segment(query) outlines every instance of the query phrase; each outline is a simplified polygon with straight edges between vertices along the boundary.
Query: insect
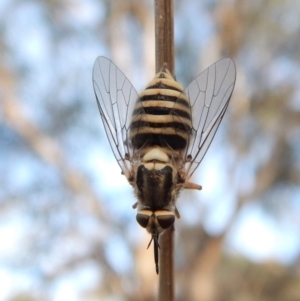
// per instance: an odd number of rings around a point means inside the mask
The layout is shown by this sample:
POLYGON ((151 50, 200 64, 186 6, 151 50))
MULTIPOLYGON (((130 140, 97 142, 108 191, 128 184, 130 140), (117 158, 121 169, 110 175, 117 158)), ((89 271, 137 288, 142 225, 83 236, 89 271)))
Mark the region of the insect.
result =
POLYGON ((95 62, 93 70, 93 84, 98 106, 103 123, 112 151, 126 178, 133 188, 137 201, 133 206, 137 210, 136 221, 152 235, 148 248, 153 240, 156 271, 158 275, 158 265, 159 235, 166 229, 173 225, 176 218, 180 217, 175 202, 181 188, 201 190, 201 186, 190 182, 190 178, 202 160, 214 136, 227 108, 234 87, 236 74, 234 62, 230 58, 223 59, 213 64, 194 79, 185 89, 172 77, 165 64, 142 93, 138 94, 130 82, 115 64, 105 57, 98 57, 95 62))

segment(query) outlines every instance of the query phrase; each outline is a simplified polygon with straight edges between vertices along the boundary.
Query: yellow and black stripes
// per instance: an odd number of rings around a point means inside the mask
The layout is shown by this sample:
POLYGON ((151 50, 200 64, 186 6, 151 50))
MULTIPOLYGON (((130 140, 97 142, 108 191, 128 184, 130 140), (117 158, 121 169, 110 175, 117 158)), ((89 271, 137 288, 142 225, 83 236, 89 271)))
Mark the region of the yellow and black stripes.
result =
POLYGON ((186 97, 183 93, 183 89, 181 85, 175 81, 167 69, 164 66, 161 70, 148 85, 144 91, 139 95, 140 97, 136 103, 132 117, 132 121, 130 129, 130 137, 134 148, 139 149, 145 147, 157 146, 174 150, 183 150, 187 144, 191 130, 191 116, 189 103, 186 97))

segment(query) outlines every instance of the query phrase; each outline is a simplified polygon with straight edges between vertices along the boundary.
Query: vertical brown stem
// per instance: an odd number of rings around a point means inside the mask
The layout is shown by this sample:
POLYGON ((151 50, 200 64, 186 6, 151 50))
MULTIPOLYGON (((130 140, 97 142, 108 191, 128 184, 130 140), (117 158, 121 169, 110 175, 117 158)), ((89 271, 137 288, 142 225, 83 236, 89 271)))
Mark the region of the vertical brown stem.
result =
POLYGON ((155 41, 156 63, 156 72, 158 72, 162 67, 164 63, 167 63, 167 66, 170 72, 174 75, 174 29, 173 0, 155 0, 155 41))
POLYGON ((174 301, 174 268, 173 264, 174 252, 173 248, 174 246, 174 226, 172 226, 163 233, 160 238, 160 261, 159 284, 159 290, 158 301, 174 301))
MULTIPOLYGON (((155 37, 156 71, 157 72, 161 69, 164 63, 167 63, 167 66, 170 72, 174 75, 174 43, 173 0, 155 0, 155 37)), ((159 292, 158 301, 174 301, 174 279, 173 264, 174 252, 173 248, 174 244, 174 226, 166 230, 160 237, 160 250, 159 263, 160 267, 159 278, 159 292)))

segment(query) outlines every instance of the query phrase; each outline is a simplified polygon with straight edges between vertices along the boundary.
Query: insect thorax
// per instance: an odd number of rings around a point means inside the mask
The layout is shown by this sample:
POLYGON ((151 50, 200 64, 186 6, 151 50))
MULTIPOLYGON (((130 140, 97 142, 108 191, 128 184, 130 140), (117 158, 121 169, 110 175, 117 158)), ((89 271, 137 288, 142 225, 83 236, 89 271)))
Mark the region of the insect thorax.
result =
POLYGON ((137 214, 137 220, 140 225, 145 228, 152 234, 156 234, 160 233, 174 223, 176 214, 175 201, 179 190, 178 181, 178 170, 173 164, 168 155, 158 148, 154 148, 143 156, 142 162, 136 167, 134 185, 135 192, 138 199, 137 214))
POLYGON ((152 162, 150 163, 140 164, 137 169, 136 178, 137 196, 141 203, 143 207, 150 208, 154 210, 165 209, 172 204, 174 199, 176 195, 175 191, 177 183, 177 173, 176 169, 169 164, 165 164, 152 162))

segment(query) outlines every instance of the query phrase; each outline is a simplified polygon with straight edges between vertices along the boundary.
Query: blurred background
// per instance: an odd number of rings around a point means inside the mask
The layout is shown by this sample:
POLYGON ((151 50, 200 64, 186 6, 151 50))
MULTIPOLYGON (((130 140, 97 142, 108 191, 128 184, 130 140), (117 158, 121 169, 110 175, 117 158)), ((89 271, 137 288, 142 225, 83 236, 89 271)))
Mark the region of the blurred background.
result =
MULTIPOLYGON (((135 221, 135 211, 131 207, 135 201, 132 190, 115 161, 101 123, 92 86, 92 68, 97 55, 107 56, 126 74, 139 92, 154 75, 154 1, 146 0, 0 0, 0 11, 0 300, 20 301, 51 300, 154 300, 156 295, 158 278, 155 273, 152 249, 146 250, 150 237, 135 221)), ((300 300, 300 87, 299 0, 239 1, 235 0, 213 1, 175 0, 175 40, 176 58, 175 67, 177 79, 185 86, 206 67, 223 57, 233 57, 237 67, 237 81, 231 102, 215 138, 205 158, 193 177, 193 181, 204 186, 202 191, 182 192, 177 204, 182 219, 176 221, 175 274, 176 300, 218 301, 251 300, 293 301, 300 300)))

